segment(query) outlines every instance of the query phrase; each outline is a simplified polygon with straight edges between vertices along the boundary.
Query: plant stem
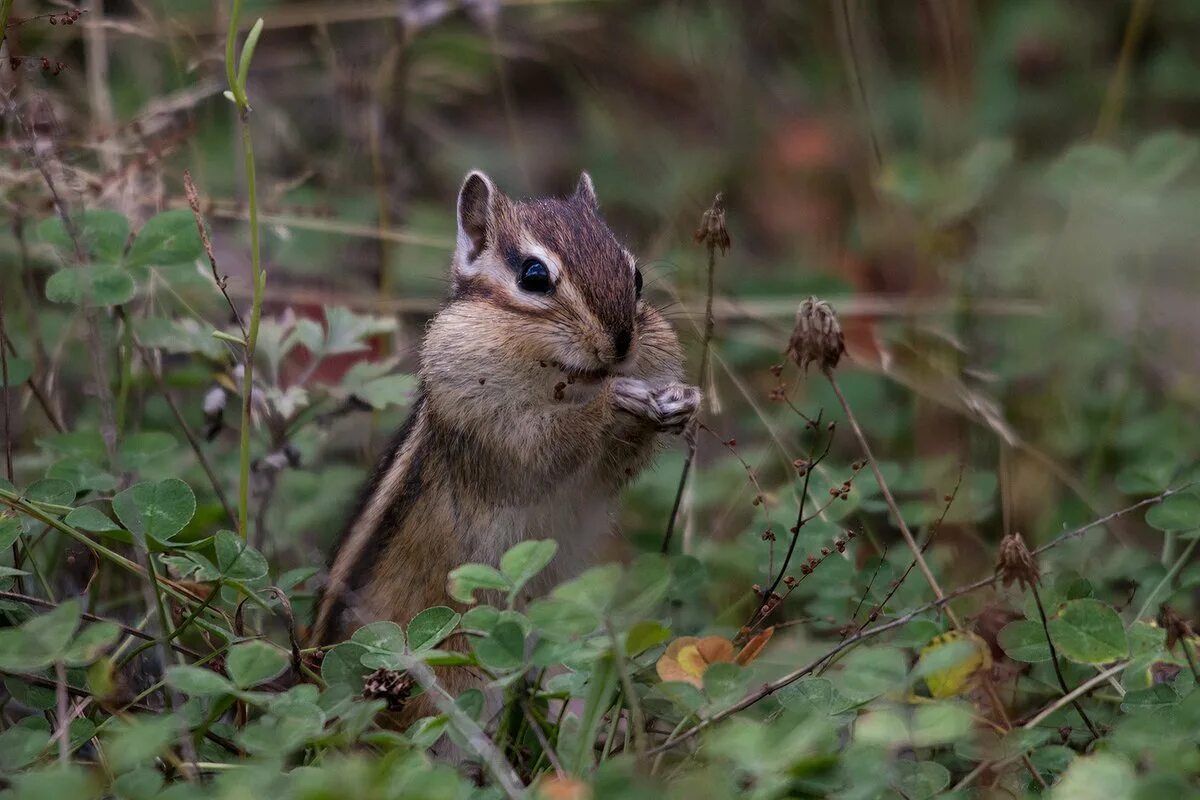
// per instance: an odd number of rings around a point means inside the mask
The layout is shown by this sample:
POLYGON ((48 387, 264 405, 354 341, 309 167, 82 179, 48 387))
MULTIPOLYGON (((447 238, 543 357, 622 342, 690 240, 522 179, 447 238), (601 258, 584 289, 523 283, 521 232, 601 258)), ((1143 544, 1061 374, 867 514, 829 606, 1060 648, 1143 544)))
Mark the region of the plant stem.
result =
POLYGON ((610 620, 606 618, 605 623, 606 628, 612 642, 614 656, 620 681, 629 704, 634 747, 635 753, 640 763, 646 756, 645 727, 645 720, 629 674, 624 648, 610 620))
MULTIPOLYGON (((1051 657, 1053 668, 1062 691, 1066 696, 1071 691, 1068 686, 1059 664, 1057 651, 1049 632, 1047 617, 1036 583, 1031 583, 1030 587, 1039 613, 1051 657)), ((1100 738, 1100 734, 1078 701, 1072 701, 1074 707, 1095 739, 1100 738)))
MULTIPOLYGON (((709 379, 711 343, 715 328, 715 320, 713 312, 713 301, 715 289, 715 271, 717 242, 710 237, 706 240, 707 256, 707 286, 705 312, 705 323, 702 341, 700 362, 698 374, 698 386, 702 392, 706 392, 709 379)), ((661 548, 663 554, 669 553, 678 515, 697 450, 698 441, 694 424, 686 431, 687 452, 677 488, 661 548)))
MULTIPOLYGON (((868 462, 890 511, 895 518, 900 531, 914 557, 917 565, 939 601, 944 600, 945 595, 925 560, 920 547, 911 533, 879 468, 865 436, 832 371, 825 368, 824 373, 837 397, 868 462)), ((948 604, 944 610, 954 627, 961 629, 962 625, 948 604)))

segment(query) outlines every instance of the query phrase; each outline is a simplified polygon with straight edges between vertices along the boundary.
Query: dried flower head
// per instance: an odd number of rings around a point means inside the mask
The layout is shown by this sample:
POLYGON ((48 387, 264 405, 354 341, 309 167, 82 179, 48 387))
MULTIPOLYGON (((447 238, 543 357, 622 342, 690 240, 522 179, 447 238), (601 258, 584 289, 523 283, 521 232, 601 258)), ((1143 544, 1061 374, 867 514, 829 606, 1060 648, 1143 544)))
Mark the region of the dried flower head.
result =
POLYGON ((810 297, 801 302, 797 310, 795 326, 789 343, 788 354, 802 369, 807 370, 810 363, 817 362, 823 370, 835 369, 845 349, 844 338, 837 315, 829 304, 815 297, 810 297))
POLYGON ((410 695, 415 684, 414 680, 405 671, 383 668, 379 668, 363 677, 363 698, 368 699, 382 699, 386 701, 388 710, 397 711, 401 709, 410 695))
POLYGON ((1014 581, 1019 582, 1022 588, 1026 588, 1039 582, 1040 572, 1035 558, 1025 544, 1022 536, 1018 532, 1004 536, 1000 544, 996 573, 1005 586, 1011 585, 1014 581))
POLYGON ((712 206, 703 213, 700 226, 695 233, 695 240, 699 243, 703 244, 712 249, 720 249, 723 255, 730 247, 731 241, 726 226, 724 199, 722 193, 718 193, 715 197, 712 206))
POLYGON ((1189 638, 1192 634, 1191 627, 1179 613, 1166 604, 1161 604, 1157 621, 1159 625, 1166 633, 1166 650, 1172 650, 1177 642, 1189 638))

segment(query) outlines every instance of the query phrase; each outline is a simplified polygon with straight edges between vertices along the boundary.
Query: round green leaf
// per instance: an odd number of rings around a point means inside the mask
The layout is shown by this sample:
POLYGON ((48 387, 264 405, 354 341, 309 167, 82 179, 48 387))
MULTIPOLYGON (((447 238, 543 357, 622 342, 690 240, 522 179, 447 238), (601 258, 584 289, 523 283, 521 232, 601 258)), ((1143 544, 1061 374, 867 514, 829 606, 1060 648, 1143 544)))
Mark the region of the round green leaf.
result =
POLYGON ((45 614, 41 614, 30 618, 19 627, 0 630, 0 668, 18 671, 27 671, 41 669, 59 659, 74 635, 79 623, 81 610, 78 600, 71 599, 45 614))
POLYGON ((43 718, 34 716, 22 719, 15 725, 0 733, 0 769, 7 771, 17 770, 32 763, 50 742, 51 734, 49 723, 43 718))
POLYGON ((126 257, 126 263, 131 266, 152 265, 170 265, 187 263, 195 260, 203 254, 203 246, 192 214, 189 210, 177 209, 160 213, 148 220, 138 233, 126 257))
POLYGON ((121 305, 132 299, 136 292, 135 284, 129 273, 114 265, 99 264, 82 267, 70 267, 60 270, 48 279, 45 288, 47 298, 50 302, 80 305, 103 306, 121 305))
POLYGON ((92 532, 103 532, 121 530, 117 524, 101 512, 92 506, 82 506, 72 510, 64 519, 65 523, 80 530, 92 532))
POLYGON ((1050 653, 1044 630, 1040 623, 1029 620, 1020 620, 1007 624, 998 634, 997 641, 1008 656, 1015 660, 1030 663, 1046 661, 1050 659, 1050 653))
POLYGON ((226 670, 230 678, 239 689, 247 689, 277 677, 288 667, 288 657, 285 653, 263 641, 250 641, 234 645, 229 651, 226 662, 226 670))
POLYGON ((166 543, 191 520, 196 508, 195 496, 187 484, 175 478, 169 478, 159 482, 141 482, 113 497, 112 505, 119 519, 138 541, 143 543, 147 537, 166 543))
POLYGON ((519 543, 502 555, 500 563, 500 571, 511 583, 514 589, 518 589, 548 565, 557 550, 557 543, 553 540, 532 540, 519 543))
MULTIPOLYGON (((89 210, 75 216, 71 221, 75 236, 85 257, 94 257, 112 261, 120 260, 129 234, 128 221, 120 213, 104 210, 89 210)), ((38 239, 58 249, 65 258, 73 259, 77 257, 74 240, 59 216, 52 216, 40 223, 37 229, 38 239)))
POLYGON ((400 668, 405 648, 405 638, 404 631, 397 623, 390 621, 378 621, 364 626, 355 631, 351 641, 363 647, 365 651, 361 657, 362 666, 372 669, 382 668, 393 669, 400 668))
POLYGON ((36 481, 25 490, 24 497, 32 502, 59 505, 67 505, 74 500, 76 493, 75 487, 67 481, 59 478, 47 478, 36 481))
POLYGON ((1146 523, 1157 530, 1166 531, 1180 531, 1200 528, 1200 496, 1188 493, 1170 496, 1147 511, 1146 516, 1146 523))
POLYGON ((407 628, 408 647, 415 652, 435 647, 453 631, 461 619, 460 615, 447 607, 439 606, 424 610, 412 619, 407 628))
POLYGON ((174 437, 167 433, 159 431, 146 431, 133 434, 125 438, 120 447, 119 454, 122 466, 126 469, 132 471, 142 470, 155 459, 168 453, 175 449, 177 443, 174 437))
POLYGON ((264 556, 231 531, 223 530, 217 533, 214 544, 217 560, 217 568, 222 576, 230 580, 247 581, 263 577, 268 573, 268 565, 264 556))
POLYGON ((117 641, 121 633, 121 628, 115 623, 105 621, 89 623, 83 628, 71 643, 63 657, 65 664, 71 667, 81 667, 92 663, 117 641))
POLYGON ((486 637, 476 640, 473 644, 477 656, 481 664, 492 670, 502 672, 513 670, 521 666, 524 661, 524 635, 519 625, 513 622, 502 622, 486 637))
POLYGON ((226 678, 208 669, 190 665, 175 665, 168 668, 166 672, 166 682, 172 687, 189 695, 197 697, 218 696, 234 693, 235 688, 226 678))
POLYGON ((454 599, 464 603, 475 603, 474 592, 478 590, 497 590, 508 591, 512 589, 512 582, 495 568, 481 564, 465 564, 453 570, 449 575, 449 593, 454 599))
POLYGON ((1125 629, 1117 612, 1106 604, 1093 599, 1078 599, 1064 604, 1049 622, 1050 633, 1056 647, 1063 656, 1074 661, 1090 664, 1100 664, 1113 661, 1128 655, 1129 650, 1125 629))

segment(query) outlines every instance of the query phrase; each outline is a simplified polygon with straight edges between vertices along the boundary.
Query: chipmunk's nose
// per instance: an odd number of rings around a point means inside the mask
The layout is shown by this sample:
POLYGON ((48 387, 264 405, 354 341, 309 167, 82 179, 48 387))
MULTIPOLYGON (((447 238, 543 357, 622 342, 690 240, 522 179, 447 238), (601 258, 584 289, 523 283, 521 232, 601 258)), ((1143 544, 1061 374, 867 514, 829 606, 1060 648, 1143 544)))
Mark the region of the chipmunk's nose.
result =
POLYGON ((613 340, 615 361, 623 361, 628 355, 632 341, 632 332, 628 329, 622 329, 615 334, 613 340))

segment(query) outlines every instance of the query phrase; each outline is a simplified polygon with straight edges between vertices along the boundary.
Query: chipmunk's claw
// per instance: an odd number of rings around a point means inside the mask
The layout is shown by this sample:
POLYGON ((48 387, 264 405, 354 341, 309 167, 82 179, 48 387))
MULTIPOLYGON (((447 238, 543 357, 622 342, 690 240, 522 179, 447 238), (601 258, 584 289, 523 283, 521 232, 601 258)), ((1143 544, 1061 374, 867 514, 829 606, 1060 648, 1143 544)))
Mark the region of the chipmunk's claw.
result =
POLYGON ((699 410, 702 394, 697 387, 677 383, 665 384, 652 384, 638 378, 618 378, 613 381, 613 402, 618 409, 651 423, 659 430, 664 432, 679 433, 687 426, 699 410))

